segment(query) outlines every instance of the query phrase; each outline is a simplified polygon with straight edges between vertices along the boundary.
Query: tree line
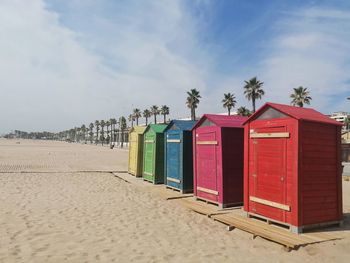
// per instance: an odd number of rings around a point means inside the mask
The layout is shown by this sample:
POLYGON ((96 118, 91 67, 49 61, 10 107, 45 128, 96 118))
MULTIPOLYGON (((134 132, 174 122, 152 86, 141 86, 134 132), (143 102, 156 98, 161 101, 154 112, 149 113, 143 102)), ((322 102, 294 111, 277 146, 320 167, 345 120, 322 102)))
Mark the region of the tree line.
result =
MULTIPOLYGON (((127 133, 128 127, 126 118, 122 115, 119 119, 111 118, 107 120, 96 120, 88 125, 83 124, 82 126, 66 130, 56 133, 43 132, 29 133, 18 131, 15 132, 15 136, 21 138, 50 139, 65 140, 70 141, 100 144, 108 144, 116 142, 120 143, 121 148, 127 140, 127 133)), ((249 116, 256 111, 256 101, 262 98, 265 94, 263 87, 264 83, 255 77, 245 82, 243 88, 245 97, 252 103, 252 110, 242 106, 237 108, 236 115, 249 116)), ((163 117, 162 123, 167 123, 166 118, 170 113, 170 109, 166 104, 160 107, 156 105, 152 105, 149 109, 145 109, 142 111, 138 108, 133 109, 132 113, 127 118, 133 128, 134 124, 139 125, 139 119, 143 117, 147 126, 149 124, 149 120, 153 115, 153 123, 157 123, 157 116, 160 115, 163 117)), ((309 89, 302 86, 293 89, 290 95, 291 101, 291 105, 302 107, 306 104, 310 104, 312 100, 309 89)), ((196 120, 196 110, 200 102, 201 97, 200 92, 196 89, 192 89, 187 92, 186 105, 190 110, 191 120, 196 120)), ((227 109, 228 115, 231 115, 232 110, 236 107, 237 101, 234 93, 225 93, 221 102, 223 107, 227 109)))

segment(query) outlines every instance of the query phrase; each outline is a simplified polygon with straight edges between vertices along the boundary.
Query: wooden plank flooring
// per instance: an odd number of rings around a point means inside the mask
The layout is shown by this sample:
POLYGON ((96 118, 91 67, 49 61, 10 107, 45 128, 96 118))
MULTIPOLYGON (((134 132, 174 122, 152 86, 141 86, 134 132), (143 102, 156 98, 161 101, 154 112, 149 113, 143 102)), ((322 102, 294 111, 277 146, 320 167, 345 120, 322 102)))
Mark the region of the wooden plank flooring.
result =
POLYGON ((215 215, 211 217, 216 221, 221 222, 229 226, 237 228, 243 230, 252 234, 275 242, 283 245, 291 249, 297 249, 301 246, 333 240, 340 239, 335 236, 331 234, 323 232, 308 233, 300 234, 294 234, 283 228, 278 227, 274 225, 270 225, 264 222, 251 218, 244 217, 233 213, 227 214, 215 215))

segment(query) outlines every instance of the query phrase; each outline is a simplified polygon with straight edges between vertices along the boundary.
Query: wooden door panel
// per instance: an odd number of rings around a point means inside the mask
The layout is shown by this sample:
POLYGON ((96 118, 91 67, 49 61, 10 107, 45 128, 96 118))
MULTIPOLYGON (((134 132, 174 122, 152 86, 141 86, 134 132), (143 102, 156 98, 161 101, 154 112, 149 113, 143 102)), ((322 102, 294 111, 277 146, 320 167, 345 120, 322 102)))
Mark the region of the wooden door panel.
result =
POLYGON ((265 134, 272 134, 278 132, 279 134, 287 132, 285 127, 271 127, 261 129, 254 132, 254 136, 251 140, 251 149, 253 149, 253 156, 254 160, 251 164, 252 191, 250 196, 251 204, 255 213, 263 215, 279 221, 284 221, 285 217, 285 209, 281 209, 286 207, 286 166, 286 143, 289 137, 273 136, 259 136, 260 133, 265 134))
POLYGON ((180 135, 179 133, 168 133, 167 136, 167 161, 166 159, 167 165, 166 164, 167 169, 166 174, 168 179, 167 180, 167 184, 172 187, 179 188, 180 186, 181 181, 180 174, 180 148, 181 144, 180 135))
POLYGON ((217 201, 217 195, 212 193, 212 191, 217 191, 217 161, 216 152, 217 144, 211 143, 200 143, 203 142, 213 142, 217 140, 216 131, 211 131, 213 132, 199 133, 196 139, 197 141, 196 147, 197 157, 196 169, 197 171, 197 191, 198 196, 212 200, 217 201))

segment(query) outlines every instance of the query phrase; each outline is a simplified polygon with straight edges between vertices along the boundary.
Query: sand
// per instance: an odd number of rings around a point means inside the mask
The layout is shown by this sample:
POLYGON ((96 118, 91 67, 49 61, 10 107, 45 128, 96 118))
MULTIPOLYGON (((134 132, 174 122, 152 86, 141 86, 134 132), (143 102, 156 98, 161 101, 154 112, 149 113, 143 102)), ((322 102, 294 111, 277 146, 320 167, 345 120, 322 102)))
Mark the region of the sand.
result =
POLYGON ((282 246, 260 238, 252 239, 252 235, 239 230, 228 232, 225 226, 206 217, 189 211, 176 202, 166 201, 150 191, 151 185, 129 184, 115 177, 110 171, 122 171, 127 169, 127 150, 115 149, 111 150, 107 147, 56 142, 21 140, 0 140, 0 262, 228 262, 350 262, 350 182, 343 182, 344 190, 344 210, 347 214, 343 229, 332 232, 344 239, 309 246, 290 252, 283 251, 282 246))

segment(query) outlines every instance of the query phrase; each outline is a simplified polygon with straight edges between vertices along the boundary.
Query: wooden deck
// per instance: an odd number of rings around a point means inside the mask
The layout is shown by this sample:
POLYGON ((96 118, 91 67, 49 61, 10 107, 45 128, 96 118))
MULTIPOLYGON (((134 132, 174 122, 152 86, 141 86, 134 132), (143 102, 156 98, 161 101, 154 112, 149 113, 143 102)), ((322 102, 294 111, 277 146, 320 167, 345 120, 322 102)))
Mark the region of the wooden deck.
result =
POLYGON ((289 249, 297 249, 302 246, 305 246, 309 244, 318 243, 333 240, 340 239, 335 236, 329 233, 323 232, 313 232, 301 234, 295 234, 283 228, 273 225, 268 224, 264 222, 251 218, 246 217, 232 213, 227 214, 212 215, 212 218, 216 221, 218 221, 227 225, 232 228, 237 228, 250 233, 253 234, 254 237, 259 236, 266 239, 280 244, 284 246, 289 249))

